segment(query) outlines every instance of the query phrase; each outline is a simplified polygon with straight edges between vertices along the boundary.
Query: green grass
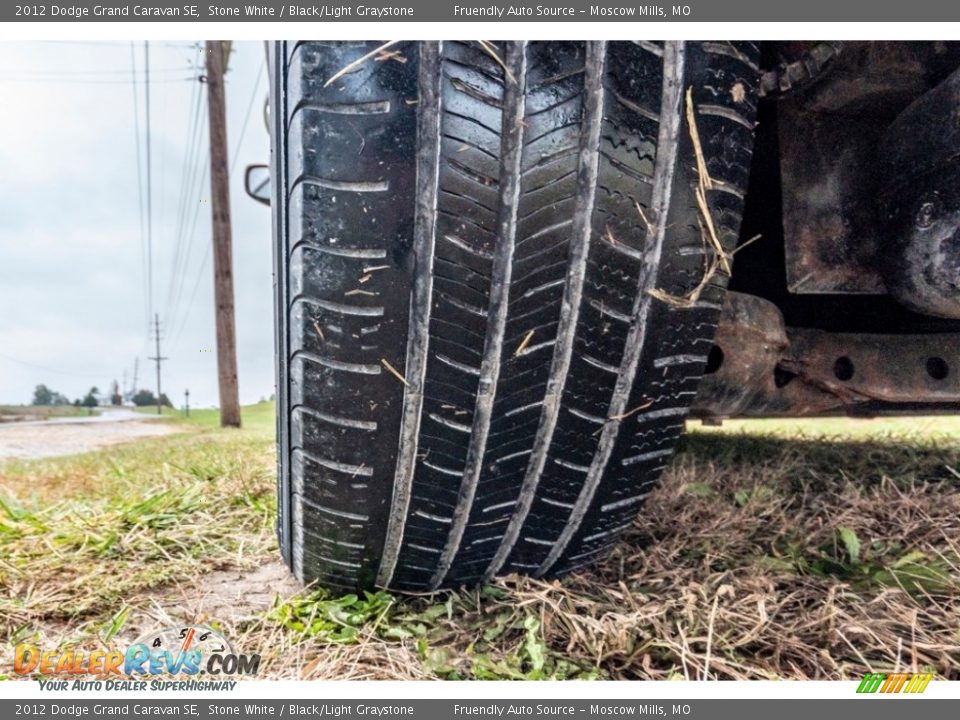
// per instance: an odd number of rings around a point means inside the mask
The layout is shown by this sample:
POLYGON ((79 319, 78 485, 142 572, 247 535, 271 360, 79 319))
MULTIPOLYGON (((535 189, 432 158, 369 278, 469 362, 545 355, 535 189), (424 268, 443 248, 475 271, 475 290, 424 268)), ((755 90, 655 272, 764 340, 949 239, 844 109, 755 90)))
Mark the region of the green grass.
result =
MULTIPOLYGON (((636 524, 606 560, 558 582, 509 577, 482 588, 409 599, 383 592, 340 596, 286 586, 261 604, 228 601, 206 616, 243 649, 264 654, 263 676, 281 678, 587 679, 592 678, 852 678, 863 672, 925 667, 943 677, 960 678, 960 420, 956 417, 879 420, 734 421, 718 429, 694 426, 636 524)), ((264 592, 256 572, 279 565, 273 528, 275 505, 274 408, 270 402, 243 408, 243 430, 220 430, 217 411, 193 410, 191 418, 167 418, 184 432, 67 458, 0 464, 0 644, 4 658, 23 640, 87 648, 131 640, 139 627, 162 608, 165 616, 192 622, 195 602, 218 572, 233 584, 264 592)))
POLYGON ((361 648, 373 641, 381 646, 398 645, 412 651, 417 669, 408 668, 404 675, 418 671, 426 676, 447 679, 490 679, 533 680, 593 679, 603 676, 603 672, 586 659, 571 658, 547 645, 535 608, 523 609, 498 604, 509 599, 509 594, 492 585, 462 594, 448 593, 437 601, 404 600, 382 591, 336 597, 320 589, 278 602, 266 617, 249 625, 262 630, 264 623, 276 623, 285 635, 282 642, 288 646, 361 648))
MULTIPOLYGON (((275 406, 273 402, 266 401, 242 407, 242 428, 259 434, 266 433, 273 433, 275 429, 275 406)), ((186 416, 181 408, 174 409, 163 407, 162 417, 168 422, 208 429, 220 428, 220 417, 218 409, 199 409, 191 408, 189 417, 186 416)), ((136 408, 136 412, 148 415, 156 415, 156 406, 145 406, 136 408)))
POLYGON ((773 436, 782 438, 845 441, 860 440, 927 445, 938 442, 955 443, 960 436, 960 415, 859 418, 837 417, 805 418, 749 419, 725 420, 720 427, 704 426, 697 422, 691 422, 691 428, 705 433, 717 432, 727 435, 773 436))
MULTIPOLYGON (((263 402, 253 405, 245 406, 242 410, 242 422, 245 429, 257 434, 274 436, 276 419, 274 402, 263 402)), ((218 409, 191 409, 190 418, 181 417, 177 419, 191 424, 206 428, 219 428, 220 421, 218 409)))
POLYGON ((243 566, 245 556, 265 557, 271 548, 274 505, 272 426, 272 409, 253 405, 244 412, 245 430, 212 429, 206 415, 183 423, 185 432, 71 457, 32 461, 13 461, 0 465, 3 491, 0 495, 0 585, 5 591, 0 597, 0 632, 8 636, 26 634, 37 620, 63 620, 109 611, 146 590, 236 562, 243 566))

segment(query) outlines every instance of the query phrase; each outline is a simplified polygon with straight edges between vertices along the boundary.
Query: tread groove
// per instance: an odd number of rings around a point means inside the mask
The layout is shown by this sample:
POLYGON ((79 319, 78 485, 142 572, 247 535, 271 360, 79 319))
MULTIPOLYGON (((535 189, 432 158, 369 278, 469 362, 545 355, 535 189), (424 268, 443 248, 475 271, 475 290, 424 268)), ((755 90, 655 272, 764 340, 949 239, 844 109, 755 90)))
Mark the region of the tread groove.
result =
POLYGON ((521 168, 524 133, 526 62, 527 41, 507 45, 505 62, 515 79, 504 87, 501 145, 503 166, 499 180, 499 204, 497 222, 498 242, 493 255, 492 276, 496 281, 491 287, 487 317, 487 333, 479 375, 478 391, 461 483, 448 537, 429 584, 431 589, 437 589, 446 577, 460 547, 473 504, 486 450, 496 392, 509 307, 509 296, 522 173, 521 168))
POLYGON ((579 180, 563 302, 570 310, 560 321, 538 428, 531 455, 521 486, 518 502, 511 516, 502 540, 484 573, 484 579, 488 580, 499 572, 516 543, 526 520, 544 468, 558 418, 562 393, 572 357, 579 310, 583 290, 592 226, 591 222, 599 168, 598 148, 603 118, 603 76, 605 61, 605 42, 592 42, 587 45, 584 79, 585 105, 581 125, 578 164, 579 180))
POLYGON ((411 488, 416 457, 428 353, 430 315, 433 288, 432 265, 435 243, 441 143, 440 126, 441 111, 440 62, 441 43, 426 42, 421 45, 418 76, 419 96, 417 132, 420 143, 417 154, 417 196, 415 213, 414 242, 417 264, 411 301, 402 418, 392 500, 385 539, 376 581, 382 587, 389 587, 397 564, 411 497, 411 488))
POLYGON ((663 50, 663 76, 657 157, 655 163, 651 209, 654 226, 649 229, 646 245, 644 270, 641 275, 633 313, 633 321, 629 330, 615 388, 591 465, 567 522, 556 543, 535 573, 539 577, 548 572, 563 554, 580 526, 611 456, 621 423, 617 418, 623 415, 633 386, 640 358, 646 340, 647 318, 654 298, 648 292, 655 288, 667 224, 681 128, 685 50, 683 42, 665 42, 663 50))

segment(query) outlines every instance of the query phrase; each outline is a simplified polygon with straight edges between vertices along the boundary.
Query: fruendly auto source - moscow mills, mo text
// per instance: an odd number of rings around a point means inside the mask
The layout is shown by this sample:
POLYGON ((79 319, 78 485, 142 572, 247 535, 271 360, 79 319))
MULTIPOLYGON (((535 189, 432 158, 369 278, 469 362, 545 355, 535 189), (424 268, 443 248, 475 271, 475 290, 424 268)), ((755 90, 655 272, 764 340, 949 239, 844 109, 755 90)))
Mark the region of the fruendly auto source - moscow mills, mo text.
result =
POLYGON ((560 4, 554 5, 503 5, 493 4, 488 6, 478 7, 453 6, 454 16, 461 17, 501 18, 512 19, 519 17, 574 17, 578 15, 640 17, 665 17, 669 14, 683 16, 691 14, 689 6, 681 5, 668 8, 660 5, 630 5, 622 7, 615 6, 593 5, 586 9, 580 9, 560 4))
POLYGON ((90 18, 177 18, 192 19, 227 18, 321 18, 334 19, 350 17, 363 18, 414 17, 413 7, 386 6, 388 7, 317 5, 272 5, 251 3, 233 6, 211 4, 204 6, 192 4, 168 7, 154 7, 136 4, 115 6, 97 5, 92 7, 50 4, 17 5, 15 9, 16 16, 41 18, 48 17, 66 20, 78 20, 90 18))

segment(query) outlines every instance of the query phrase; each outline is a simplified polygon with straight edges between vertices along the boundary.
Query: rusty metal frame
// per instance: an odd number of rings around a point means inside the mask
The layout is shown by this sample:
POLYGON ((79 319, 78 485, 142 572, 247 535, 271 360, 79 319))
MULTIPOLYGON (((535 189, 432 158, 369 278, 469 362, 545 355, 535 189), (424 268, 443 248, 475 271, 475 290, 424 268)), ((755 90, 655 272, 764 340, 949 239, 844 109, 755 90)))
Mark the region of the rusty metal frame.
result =
POLYGON ((703 379, 691 414, 702 418, 800 416, 835 414, 884 414, 907 410, 911 412, 960 412, 960 334, 893 335, 838 333, 798 328, 784 328, 782 317, 773 303, 748 295, 729 293, 715 338, 714 358, 720 360, 703 379))

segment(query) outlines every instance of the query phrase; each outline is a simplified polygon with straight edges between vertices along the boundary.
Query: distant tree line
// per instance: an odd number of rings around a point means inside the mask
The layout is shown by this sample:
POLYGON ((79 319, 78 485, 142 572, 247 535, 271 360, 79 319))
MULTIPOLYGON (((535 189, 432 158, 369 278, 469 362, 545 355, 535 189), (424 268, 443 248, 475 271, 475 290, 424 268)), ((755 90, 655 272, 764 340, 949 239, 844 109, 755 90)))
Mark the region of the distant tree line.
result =
MULTIPOLYGON (((59 406, 72 404, 78 407, 86 407, 90 408, 98 406, 100 393, 97 387, 93 386, 84 397, 75 399, 72 403, 66 396, 49 388, 44 384, 40 384, 35 387, 32 403, 35 406, 59 406)), ((131 400, 135 406, 154 406, 158 403, 155 394, 146 389, 141 389, 132 396, 131 400)), ((110 402, 115 405, 123 404, 115 381, 110 398, 110 402)), ((160 397, 160 403, 164 406, 173 407, 166 394, 162 393, 160 397)))
POLYGON ((64 395, 49 388, 45 384, 40 384, 35 387, 32 405, 39 406, 60 406, 70 404, 70 400, 64 395))
MULTIPOLYGON (((156 395, 151 391, 146 389, 142 389, 133 395, 132 402, 137 406, 155 406, 157 403, 156 395)), ((160 404, 167 407, 174 407, 165 393, 161 393, 160 400, 160 404)))

